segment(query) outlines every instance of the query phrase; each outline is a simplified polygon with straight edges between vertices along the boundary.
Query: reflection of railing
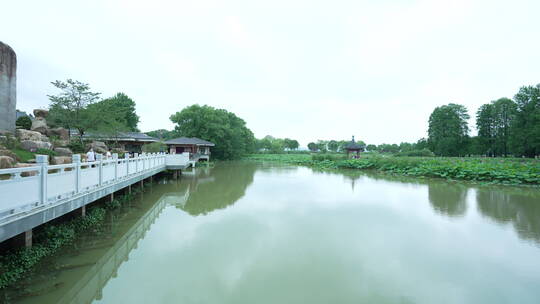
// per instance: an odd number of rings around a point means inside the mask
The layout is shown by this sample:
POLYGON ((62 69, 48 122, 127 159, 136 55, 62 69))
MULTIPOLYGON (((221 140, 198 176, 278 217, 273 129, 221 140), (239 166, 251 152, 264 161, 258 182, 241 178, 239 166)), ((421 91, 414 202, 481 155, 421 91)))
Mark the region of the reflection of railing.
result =
MULTIPOLYGON (((117 271, 123 262, 128 260, 130 252, 137 247, 138 241, 144 237, 146 232, 158 217, 161 212, 170 202, 164 197, 167 196, 171 199, 171 195, 165 195, 147 212, 122 236, 118 239, 112 247, 103 254, 103 255, 86 273, 63 297, 58 303, 90 303, 95 299, 101 299, 101 294, 103 289, 111 277, 116 276, 117 271)), ((185 200, 184 194, 179 194, 179 198, 175 201, 180 201, 185 200)))
POLYGON ((183 169, 189 165, 189 154, 166 155, 162 153, 139 155, 135 153, 134 157, 119 158, 116 154, 110 159, 103 159, 102 155, 97 155, 97 162, 81 162, 81 155, 74 155, 71 164, 53 165, 48 165, 48 155, 36 155, 36 166, 0 170, 0 241, 3 241, 19 233, 23 232, 85 205, 102 197, 151 176, 168 168, 175 169, 183 169), (18 223, 22 219, 25 223, 18 223))

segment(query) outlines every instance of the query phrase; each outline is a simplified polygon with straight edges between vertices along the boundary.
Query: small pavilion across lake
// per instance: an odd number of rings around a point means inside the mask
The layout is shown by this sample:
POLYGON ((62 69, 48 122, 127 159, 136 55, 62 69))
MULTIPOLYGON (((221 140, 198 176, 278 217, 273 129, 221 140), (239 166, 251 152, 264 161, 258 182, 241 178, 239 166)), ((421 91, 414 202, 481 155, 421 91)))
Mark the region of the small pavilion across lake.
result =
POLYGON ((362 152, 364 151, 364 147, 355 142, 354 136, 352 136, 352 140, 348 143, 345 145, 345 149, 347 152, 347 159, 348 157, 349 159, 351 151, 353 154, 353 158, 359 158, 360 156, 360 152, 362 152), (356 152, 356 156, 355 157, 354 152, 356 152))

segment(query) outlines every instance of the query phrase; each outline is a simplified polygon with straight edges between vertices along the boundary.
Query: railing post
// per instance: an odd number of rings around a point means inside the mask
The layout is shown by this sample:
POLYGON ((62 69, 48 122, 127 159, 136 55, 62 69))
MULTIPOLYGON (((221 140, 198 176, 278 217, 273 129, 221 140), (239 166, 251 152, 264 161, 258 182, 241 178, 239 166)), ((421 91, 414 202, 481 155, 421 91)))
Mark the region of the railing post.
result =
POLYGON ((112 156, 113 161, 114 159, 114 180, 116 181, 118 177, 118 167, 117 169, 118 161, 118 155, 117 153, 113 153, 112 156))
POLYGON ((75 164, 75 189, 76 193, 79 193, 80 191, 81 179, 81 167, 80 169, 81 163, 81 157, 79 154, 76 154, 72 155, 72 163, 75 164))
POLYGON ((139 165, 138 167, 139 159, 139 155, 138 153, 134 153, 135 165, 135 173, 138 173, 138 169, 139 165))
POLYGON ((48 165, 48 155, 36 155, 36 162, 40 168, 40 203, 43 204, 47 203, 47 187, 48 165))
POLYGON ((126 178, 129 174, 129 153, 125 153, 126 165, 126 178))
POLYGON ((98 162, 99 174, 99 186, 101 187, 103 183, 103 155, 101 154, 96 154, 96 161, 98 162))

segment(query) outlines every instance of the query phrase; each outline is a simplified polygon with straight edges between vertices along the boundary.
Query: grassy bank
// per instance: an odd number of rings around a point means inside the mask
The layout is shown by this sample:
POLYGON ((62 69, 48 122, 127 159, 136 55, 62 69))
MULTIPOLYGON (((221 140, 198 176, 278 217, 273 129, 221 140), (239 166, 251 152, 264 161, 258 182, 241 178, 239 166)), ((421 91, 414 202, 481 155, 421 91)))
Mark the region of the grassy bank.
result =
POLYGON ((256 154, 246 157, 247 160, 258 161, 269 161, 309 166, 319 169, 370 169, 395 174, 420 177, 428 177, 485 182, 490 183, 540 185, 540 161, 533 159, 475 158, 433 157, 399 157, 372 155, 365 155, 359 159, 344 159, 343 155, 335 154, 294 155, 286 154, 256 154))
MULTIPOLYGON (((68 221, 48 223, 43 225, 37 229, 34 235, 34 241, 31 248, 18 248, 5 253, 0 256, 0 290, 16 283, 22 279, 36 267, 44 258, 52 256, 62 248, 71 244, 79 237, 83 234, 90 233, 100 233, 102 225, 110 212, 113 217, 115 210, 124 204, 134 199, 135 195, 143 191, 141 188, 133 188, 132 193, 119 196, 114 200, 89 208, 85 217, 78 216, 68 221)), ((150 187, 150 182, 144 185, 150 187)))

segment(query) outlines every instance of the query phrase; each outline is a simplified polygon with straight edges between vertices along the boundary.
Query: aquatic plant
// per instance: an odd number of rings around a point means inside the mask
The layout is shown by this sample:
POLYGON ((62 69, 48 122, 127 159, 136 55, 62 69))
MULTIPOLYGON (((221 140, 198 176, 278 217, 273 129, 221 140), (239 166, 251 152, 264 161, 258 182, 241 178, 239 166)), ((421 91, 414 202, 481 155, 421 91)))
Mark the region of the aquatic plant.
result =
POLYGON ((540 161, 533 159, 507 158, 471 158, 449 157, 389 157, 373 155, 358 159, 338 160, 333 160, 329 158, 311 158, 305 155, 264 155, 256 154, 245 159, 256 161, 275 161, 292 164, 303 165, 319 169, 367 169, 402 175, 476 181, 489 183, 512 184, 521 184, 540 185, 540 161))

